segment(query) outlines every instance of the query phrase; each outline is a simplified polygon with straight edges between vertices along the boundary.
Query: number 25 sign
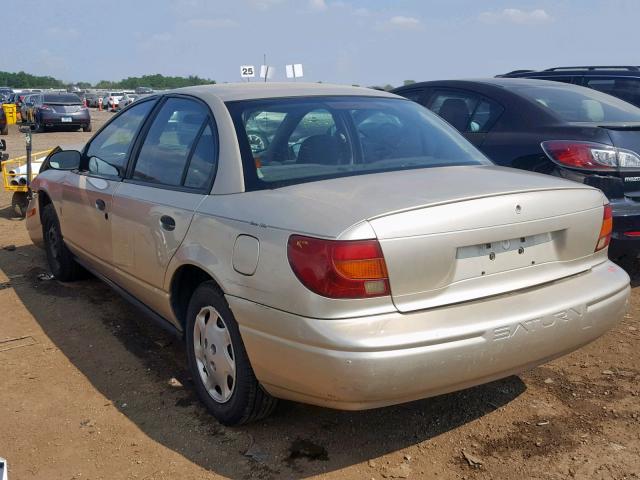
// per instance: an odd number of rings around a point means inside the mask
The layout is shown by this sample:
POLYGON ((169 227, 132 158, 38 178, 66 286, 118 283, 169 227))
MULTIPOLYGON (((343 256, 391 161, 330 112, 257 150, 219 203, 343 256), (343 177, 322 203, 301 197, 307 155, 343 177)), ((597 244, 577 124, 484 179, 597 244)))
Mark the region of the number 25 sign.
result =
POLYGON ((252 65, 243 65, 240 67, 241 73, 241 77, 244 78, 254 78, 255 76, 255 67, 252 65))

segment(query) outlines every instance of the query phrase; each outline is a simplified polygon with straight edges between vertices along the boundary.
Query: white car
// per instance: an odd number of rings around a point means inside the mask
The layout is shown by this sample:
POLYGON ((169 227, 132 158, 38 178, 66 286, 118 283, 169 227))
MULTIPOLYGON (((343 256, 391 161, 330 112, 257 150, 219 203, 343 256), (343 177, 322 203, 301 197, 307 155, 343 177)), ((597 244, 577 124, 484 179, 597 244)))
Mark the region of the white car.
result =
POLYGON ((103 100, 103 108, 107 110, 114 111, 118 108, 120 101, 124 95, 124 92, 120 91, 111 91, 113 92, 108 92, 104 95, 103 100))

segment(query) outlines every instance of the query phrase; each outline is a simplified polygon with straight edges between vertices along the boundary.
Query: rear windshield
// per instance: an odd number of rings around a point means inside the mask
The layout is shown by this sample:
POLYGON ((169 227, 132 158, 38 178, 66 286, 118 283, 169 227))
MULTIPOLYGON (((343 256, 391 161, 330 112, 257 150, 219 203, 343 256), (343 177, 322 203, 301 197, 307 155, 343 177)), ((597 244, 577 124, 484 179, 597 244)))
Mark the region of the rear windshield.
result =
POLYGON ((614 97, 591 89, 577 87, 571 88, 560 86, 552 86, 519 86, 514 89, 559 117, 563 120, 571 122, 640 122, 640 108, 614 97))
POLYGON ((252 190, 281 187, 303 182, 388 171, 458 165, 486 165, 491 163, 453 128, 423 107, 413 102, 402 99, 367 97, 299 97, 230 102, 226 103, 234 121, 242 153, 246 188, 252 190))
POLYGON ((79 97, 75 94, 68 94, 46 95, 45 93, 44 98, 44 103, 65 104, 71 105, 74 104, 78 104, 82 103, 79 97))

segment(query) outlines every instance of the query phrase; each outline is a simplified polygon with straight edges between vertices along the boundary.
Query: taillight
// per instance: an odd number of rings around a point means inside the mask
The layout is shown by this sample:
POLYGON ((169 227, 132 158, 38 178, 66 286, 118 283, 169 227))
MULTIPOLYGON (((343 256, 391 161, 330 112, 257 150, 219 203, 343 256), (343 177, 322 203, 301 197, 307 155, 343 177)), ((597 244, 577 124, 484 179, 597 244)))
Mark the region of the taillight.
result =
POLYGON ((323 296, 333 298, 365 298, 389 295, 390 291, 388 275, 385 262, 378 240, 339 241, 321 239, 297 235, 293 235, 289 238, 287 251, 288 259, 293 271, 301 282, 312 291, 323 296))
POLYGON ((40 106, 40 109, 45 110, 52 110, 52 107, 49 106, 45 104, 44 104, 40 106))
POLYGON ((603 219, 600 232, 596 246, 595 252, 599 251, 605 248, 609 245, 611 238, 613 224, 612 213, 612 207, 608 204, 604 206, 603 219))
POLYGON ((569 141, 563 140, 543 141, 541 147, 550 159, 556 163, 566 167, 593 170, 612 170, 618 168, 640 168, 640 157, 635 152, 618 148, 608 145, 591 142, 569 141))

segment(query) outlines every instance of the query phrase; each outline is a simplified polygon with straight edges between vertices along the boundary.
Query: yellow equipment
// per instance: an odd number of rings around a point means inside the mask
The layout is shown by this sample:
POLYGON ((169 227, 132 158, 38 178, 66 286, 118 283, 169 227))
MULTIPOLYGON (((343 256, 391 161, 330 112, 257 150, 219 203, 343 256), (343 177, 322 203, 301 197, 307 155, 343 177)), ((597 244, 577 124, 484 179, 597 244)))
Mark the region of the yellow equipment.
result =
POLYGON ((4 111, 8 125, 11 125, 16 124, 17 120, 17 108, 15 104, 9 103, 3 103, 2 107, 4 111))
MULTIPOLYGON (((13 192, 12 199, 12 206, 16 214, 23 217, 26 215, 26 210, 28 203, 27 164, 27 159, 26 155, 3 161, 2 160, 1 166, 3 186, 6 191, 13 192)), ((32 154, 32 166, 31 181, 37 176, 39 168, 33 168, 34 163, 41 164, 52 149, 38 152, 32 154)))

